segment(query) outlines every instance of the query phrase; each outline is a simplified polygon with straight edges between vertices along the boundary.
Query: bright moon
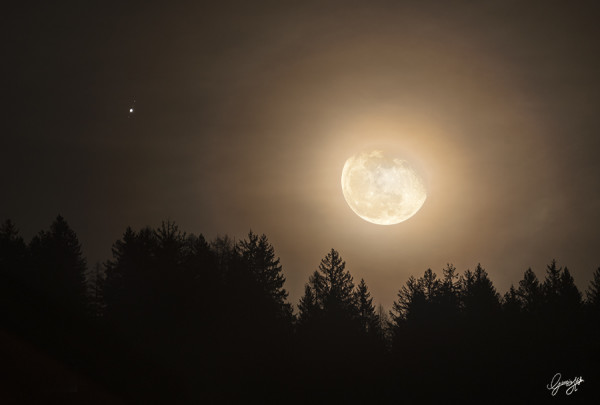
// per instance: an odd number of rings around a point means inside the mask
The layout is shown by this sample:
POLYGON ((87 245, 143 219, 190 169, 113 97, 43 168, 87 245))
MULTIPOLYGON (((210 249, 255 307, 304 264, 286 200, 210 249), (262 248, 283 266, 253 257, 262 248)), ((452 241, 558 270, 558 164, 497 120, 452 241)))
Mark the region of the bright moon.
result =
POLYGON ((406 160, 387 157, 380 149, 369 152, 363 152, 349 158, 344 165, 341 181, 344 196, 351 209, 359 216, 365 220, 375 224, 384 225, 392 225, 405 221, 414 215, 421 207, 426 199, 426 189, 422 179, 406 160))

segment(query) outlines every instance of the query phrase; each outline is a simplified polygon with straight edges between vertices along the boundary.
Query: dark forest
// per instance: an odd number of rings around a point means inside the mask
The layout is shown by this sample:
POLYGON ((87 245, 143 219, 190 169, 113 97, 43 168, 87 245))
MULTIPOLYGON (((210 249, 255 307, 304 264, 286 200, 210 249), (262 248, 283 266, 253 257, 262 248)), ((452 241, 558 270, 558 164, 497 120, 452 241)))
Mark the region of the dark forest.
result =
POLYGON ((284 270, 268 237, 251 232, 242 241, 223 236, 208 242, 202 235, 186 234, 173 222, 164 222, 159 228, 127 229, 113 245, 111 260, 91 267, 84 257, 76 233, 60 215, 49 228, 26 242, 19 234, 17 226, 7 219, 0 228, 0 328, 2 343, 2 387, 4 399, 19 399, 24 392, 76 392, 88 394, 92 403, 201 403, 205 402, 266 403, 404 403, 471 400, 486 403, 545 403, 556 400, 588 402, 597 395, 600 358, 600 267, 584 292, 578 289, 568 268, 550 259, 544 274, 536 274, 529 268, 504 295, 497 291, 483 265, 461 273, 450 263, 438 273, 429 268, 400 286, 392 309, 374 305, 366 280, 354 280, 340 253, 333 249, 326 253, 306 283, 303 296, 297 304, 287 301, 284 270), (569 395, 564 385, 552 396, 551 381, 557 372, 565 379, 584 378, 569 395))

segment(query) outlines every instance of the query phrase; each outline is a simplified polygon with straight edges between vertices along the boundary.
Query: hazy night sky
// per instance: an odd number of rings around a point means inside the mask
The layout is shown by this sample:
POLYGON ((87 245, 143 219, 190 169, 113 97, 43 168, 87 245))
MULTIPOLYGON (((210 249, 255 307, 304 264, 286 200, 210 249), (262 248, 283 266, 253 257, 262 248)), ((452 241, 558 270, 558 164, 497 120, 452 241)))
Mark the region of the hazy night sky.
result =
POLYGON ((600 262, 600 26, 593 2, 464 1, 223 2, 139 3, 80 2, 20 7, 6 10, 2 134, 0 138, 0 220, 11 218, 27 240, 61 213, 77 232, 90 265, 111 258, 111 246, 129 225, 136 229, 172 218, 187 232, 242 237, 250 230, 267 234, 282 262, 291 301, 295 305, 310 274, 332 246, 340 252, 356 282, 364 277, 377 302, 389 306, 409 275, 421 275, 429 266, 439 274, 448 261, 462 272, 481 263, 502 294, 530 265, 541 279, 552 257, 570 268, 579 287, 584 289, 600 262), (357 217, 345 202, 339 181, 346 158, 370 145, 400 150, 423 171, 430 194, 422 209, 408 221, 392 226, 376 226, 357 217), (135 114, 128 119, 128 109, 135 98, 135 114))

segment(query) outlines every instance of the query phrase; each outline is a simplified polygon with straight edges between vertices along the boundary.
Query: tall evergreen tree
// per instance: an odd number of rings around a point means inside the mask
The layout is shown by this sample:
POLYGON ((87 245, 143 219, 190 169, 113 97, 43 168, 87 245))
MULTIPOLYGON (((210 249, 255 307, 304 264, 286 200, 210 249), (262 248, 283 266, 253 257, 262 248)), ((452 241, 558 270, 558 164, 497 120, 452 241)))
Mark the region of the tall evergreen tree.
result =
POLYGON ((105 280, 103 288, 103 295, 105 302, 105 314, 108 319, 116 322, 129 329, 143 329, 141 325, 148 323, 148 318, 152 315, 149 307, 156 298, 155 293, 156 289, 161 283, 153 274, 157 244, 156 236, 153 230, 149 228, 145 228, 137 232, 128 227, 120 240, 115 241, 112 249, 113 259, 106 263, 105 280))
POLYGON ((299 312, 298 321, 299 325, 304 327, 310 324, 313 319, 317 316, 320 309, 315 296, 313 290, 309 284, 305 284, 304 295, 300 299, 298 307, 299 312))
POLYGON ((523 278, 519 283, 517 293, 522 303, 523 310, 527 313, 532 314, 538 314, 542 304, 542 288, 535 274, 530 267, 525 272, 523 278))
POLYGON ((351 275, 345 268, 345 263, 337 251, 333 249, 321 260, 318 271, 315 271, 309 279, 309 284, 318 306, 323 310, 329 312, 334 312, 351 317, 355 314, 355 300, 353 279, 351 275))
POLYGON ((595 270, 595 271, 586 292, 586 296, 585 307, 589 322, 588 323, 588 329, 594 332, 596 337, 600 338, 600 267, 595 270))
POLYGON ((185 232, 180 231, 178 225, 172 221, 163 221, 160 227, 154 230, 156 241, 156 250, 155 254, 159 265, 163 264, 168 266, 181 265, 184 261, 186 235, 185 232))
POLYGON ((190 234, 185 238, 183 249, 185 252, 184 256, 186 260, 186 266, 197 272, 197 276, 207 276, 206 272, 210 269, 214 270, 215 264, 214 254, 211 250, 210 245, 202 234, 198 235, 190 234))
POLYGON ((452 265, 449 264, 444 270, 444 280, 438 279, 436 273, 429 269, 424 272, 423 276, 417 279, 411 276, 407 282, 398 293, 398 299, 393 305, 391 315, 394 322, 397 324, 402 321, 431 323, 440 321, 448 322, 458 313, 459 307, 458 292, 459 286, 455 269, 452 265))
POLYGON ((299 305, 300 312, 297 333, 299 363, 303 373, 310 374, 323 388, 343 385, 343 376, 349 373, 356 373, 361 368, 356 364, 364 364, 365 358, 365 334, 358 320, 357 303, 352 276, 345 267, 345 263, 336 250, 332 249, 321 261, 319 267, 310 277, 299 305))
POLYGON ((439 289, 436 300, 439 304, 439 308, 442 317, 450 321, 458 315, 460 308, 460 279, 456 271, 456 268, 451 264, 449 262, 443 270, 443 277, 440 282, 439 289))
POLYGON ((562 314, 564 318, 574 311, 578 310, 581 303, 581 294, 575 285, 574 280, 567 267, 563 268, 558 266, 556 260, 553 259, 550 265, 547 266, 547 273, 542 288, 544 299, 544 311, 547 317, 552 317, 558 314, 562 314))
POLYGON ((423 288, 425 294, 425 298, 430 302, 434 302, 438 298, 439 292, 440 294, 441 283, 439 279, 437 279, 437 275, 431 269, 427 269, 424 274, 422 278, 422 282, 423 288))
POLYGON ((192 321, 191 312, 195 310, 193 303, 197 290, 195 274, 186 267, 188 260, 186 256, 188 252, 185 247, 187 239, 186 233, 180 230, 177 224, 169 220, 162 222, 160 227, 154 230, 155 245, 152 253, 151 262, 146 269, 146 276, 151 282, 153 299, 147 302, 147 307, 154 312, 152 322, 156 323, 158 328, 165 339, 171 339, 181 333, 181 328, 187 327, 192 321), (166 329, 173 329, 167 333, 166 329))
POLYGON ((272 308, 276 316, 281 319, 290 320, 292 315, 291 305, 285 301, 288 295, 284 287, 285 280, 279 258, 276 258, 274 248, 268 241, 266 235, 259 236, 250 231, 247 238, 238 243, 237 248, 243 264, 244 270, 248 272, 252 278, 253 283, 259 290, 261 297, 265 300, 267 305, 272 308))
POLYGON ((518 292, 512 283, 509 289, 505 294, 502 301, 502 307, 504 312, 508 315, 513 317, 520 313, 522 305, 518 292))
POLYGON ((182 247, 183 265, 193 280, 191 284, 199 284, 202 290, 202 294, 195 294, 195 302, 199 305, 207 312, 214 312, 220 304, 220 301, 226 299, 223 296, 223 286, 224 278, 217 267, 215 254, 210 245, 206 240, 203 235, 197 235, 191 234, 186 237, 182 247))
POLYGON ((55 304, 67 311, 82 314, 87 312, 89 308, 88 304, 87 285, 85 276, 87 265, 82 253, 81 246, 75 233, 69 226, 63 217, 59 215, 52 224, 49 231, 43 231, 33 238, 30 244, 32 270, 35 278, 37 288, 55 304))
POLYGON ((406 283, 398 292, 398 298, 393 304, 390 315, 394 324, 398 325, 405 321, 411 321, 421 319, 426 312, 426 307, 428 299, 423 284, 423 278, 416 279, 412 276, 410 276, 406 283))
POLYGON ((28 252, 26 244, 19 235, 16 227, 12 221, 6 220, 0 227, 0 322, 6 321, 13 323, 18 323, 21 319, 28 318, 27 310, 30 305, 26 302, 31 294, 28 276, 26 269, 28 252))
POLYGON ((593 275, 593 279, 592 279, 588 288, 586 291, 587 300, 586 301, 589 307, 594 308, 600 312, 600 267, 595 270, 593 275))
POLYGON ((379 318, 375 311, 373 304, 373 299, 363 278, 356 287, 355 298, 357 306, 357 312, 358 320, 363 331, 372 334, 379 334, 379 318))
POLYGON ((236 243, 227 235, 222 236, 218 236, 210 242, 210 247, 213 254, 216 268, 222 278, 226 278, 228 272, 232 269, 237 259, 236 243))
POLYGON ((361 334, 360 324, 357 320, 358 316, 357 303, 352 276, 345 268, 345 264, 338 252, 333 249, 321 260, 318 269, 309 277, 309 281, 305 286, 305 291, 299 303, 299 331, 301 335, 308 336, 308 340, 316 339, 320 341, 330 339, 330 345, 336 336, 348 335, 345 345, 350 344, 352 337, 361 334))
POLYGON ((557 266, 557 262, 554 258, 551 263, 547 266, 546 275, 543 285, 543 291, 546 298, 551 300, 558 296, 560 288, 562 267, 557 266))
POLYGON ((479 318, 488 317, 496 314, 500 308, 500 297, 488 276, 487 272, 478 264, 474 272, 467 270, 462 279, 462 298, 464 311, 469 316, 473 316, 479 318))
POLYGON ((6 220, 0 227, 0 271, 4 274, 20 272, 19 268, 23 267, 27 252, 27 247, 23 239, 19 235, 18 231, 14 223, 10 220, 6 220))
POLYGON ((578 311, 582 303, 582 294, 576 286, 574 280, 567 267, 565 267, 561 275, 559 289, 559 294, 561 301, 562 306, 564 310, 573 312, 574 311, 578 311))

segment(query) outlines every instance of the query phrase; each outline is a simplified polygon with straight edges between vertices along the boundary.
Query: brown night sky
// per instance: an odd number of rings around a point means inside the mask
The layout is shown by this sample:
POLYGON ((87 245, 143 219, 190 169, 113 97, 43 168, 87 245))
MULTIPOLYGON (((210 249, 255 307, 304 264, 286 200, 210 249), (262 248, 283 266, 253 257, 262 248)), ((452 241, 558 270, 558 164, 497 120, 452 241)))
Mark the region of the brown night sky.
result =
POLYGON ((21 6, 8 10, 3 130, 0 140, 0 219, 12 218, 27 240, 61 212, 79 235, 90 264, 110 258, 110 246, 129 225, 136 229, 172 218, 187 232, 242 237, 250 230, 267 235, 281 258, 291 301, 295 305, 310 274, 332 246, 340 252, 355 280, 364 278, 377 302, 389 306, 408 277, 430 268, 439 273, 448 261, 461 272, 482 262, 501 294, 520 279, 530 265, 540 278, 553 257, 571 270, 579 287, 584 289, 600 262, 600 118, 600 25, 592 2, 453 1, 441 2, 355 1, 245 2, 210 4, 168 2, 110 3, 21 6), (378 226, 362 220, 346 205, 339 182, 345 160, 357 151, 373 146, 401 151, 424 173, 430 194, 422 209, 408 221, 392 226, 378 226), (135 98, 135 114, 128 119, 128 109, 135 98))

